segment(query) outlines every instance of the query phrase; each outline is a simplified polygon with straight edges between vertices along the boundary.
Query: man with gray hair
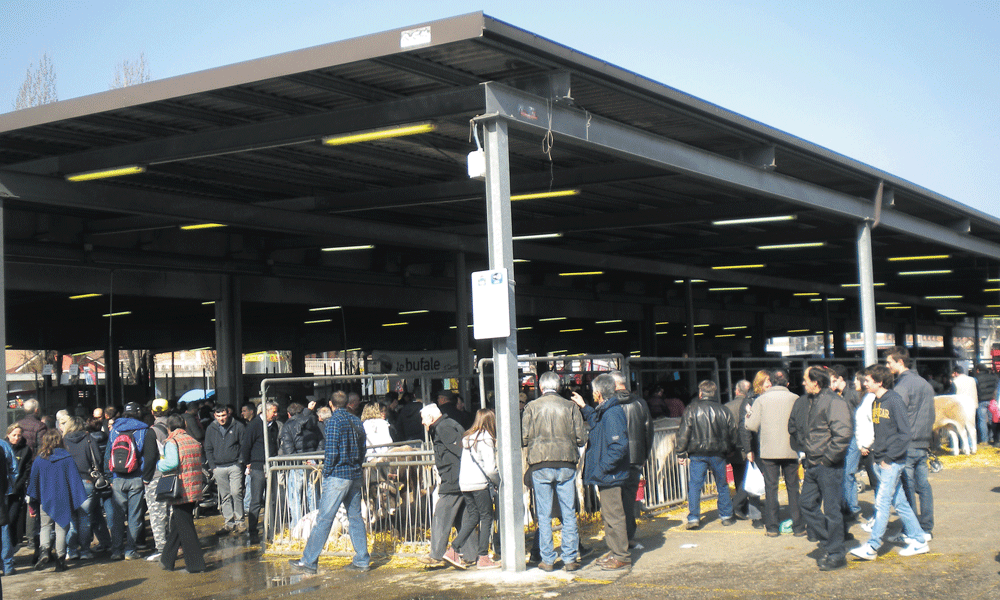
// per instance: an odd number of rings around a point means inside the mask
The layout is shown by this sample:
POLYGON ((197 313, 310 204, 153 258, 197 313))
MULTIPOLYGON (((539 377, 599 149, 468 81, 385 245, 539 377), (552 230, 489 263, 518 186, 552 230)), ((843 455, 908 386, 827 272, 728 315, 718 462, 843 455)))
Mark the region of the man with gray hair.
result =
POLYGON ((260 415, 256 416, 248 426, 241 450, 241 462, 249 468, 249 490, 250 502, 247 514, 247 528, 250 544, 259 544, 258 523, 259 516, 263 503, 266 483, 265 468, 266 457, 278 455, 278 424, 276 419, 278 412, 278 403, 274 400, 267 400, 260 415))
POLYGON ((537 381, 542 395, 525 406, 522 418, 522 444, 526 449, 526 459, 529 466, 528 472, 535 494, 535 502, 538 518, 538 532, 541 561, 538 567, 544 571, 553 571, 556 558, 551 525, 553 498, 557 498, 560 506, 562 526, 562 558, 565 571, 579 570, 578 549, 578 534, 575 507, 575 489, 576 467, 580 457, 579 449, 586 444, 588 431, 582 415, 576 405, 558 394, 561 384, 559 376, 551 371, 542 374, 537 381))
POLYGON ((37 453, 41 436, 46 432, 48 428, 45 423, 41 421, 39 404, 37 400, 32 398, 27 400, 23 403, 23 408, 25 412, 25 416, 17 422, 18 427, 22 430, 22 437, 27 445, 32 451, 33 454, 37 453))
POLYGON ((629 547, 635 546, 636 521, 635 506, 642 470, 651 453, 653 434, 653 424, 648 405, 640 395, 630 392, 624 374, 618 370, 609 372, 614 384, 614 391, 625 414, 627 423, 630 470, 629 479, 621 486, 623 508, 625 516, 629 547))

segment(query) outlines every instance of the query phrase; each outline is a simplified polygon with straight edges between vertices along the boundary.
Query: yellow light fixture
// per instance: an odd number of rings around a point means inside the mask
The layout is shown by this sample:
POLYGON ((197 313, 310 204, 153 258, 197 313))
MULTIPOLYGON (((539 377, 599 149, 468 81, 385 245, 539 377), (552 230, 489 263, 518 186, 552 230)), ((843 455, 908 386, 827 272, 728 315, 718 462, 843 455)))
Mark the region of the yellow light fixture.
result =
POLYGON ((355 245, 351 246, 346 246, 330 247, 322 248, 321 251, 326 252, 353 251, 370 249, 374 248, 374 245, 355 245))
POLYGON ((662 322, 658 322, 654 324, 656 325, 667 325, 670 323, 666 321, 662 322))
POLYGON ((517 327, 516 330, 519 331, 531 330, 534 328, 530 326, 524 326, 522 327, 517 327))
MULTIPOLYGON (((844 300, 844 298, 840 297, 839 298, 835 297, 827 298, 828 303, 829 302, 839 302, 844 300)), ((821 298, 812 298, 811 297, 810 302, 821 302, 824 300, 821 298)))
POLYGON ((414 135, 433 132, 437 128, 435 124, 431 123, 420 123, 405 126, 386 128, 344 135, 337 135, 325 137, 321 140, 324 145, 333 146, 337 146, 414 135))
POLYGON ((765 245, 757 246, 757 250, 777 250, 794 249, 809 248, 822 247, 826 245, 826 242, 806 242, 802 243, 795 243, 783 244, 765 245))
POLYGON ((789 330, 788 333, 802 333, 809 332, 809 329, 798 329, 794 330, 789 330))
POLYGON ((665 331, 661 331, 659 332, 655 332, 655 335, 665 335, 669 333, 665 331))
POLYGON ((584 330, 581 328, 572 328, 570 329, 563 329, 559 330, 560 333, 573 332, 579 332, 584 330))
POLYGON ((935 300, 956 299, 961 299, 964 297, 961 295, 937 295, 933 296, 925 296, 925 300, 935 300))
POLYGON ((220 228, 227 227, 227 224, 211 223, 199 223, 201 224, 196 224, 180 226, 180 230, 198 230, 216 228, 220 228))
POLYGON ((810 292, 812 293, 794 293, 793 296, 799 297, 818 296, 821 294, 814 292, 810 292))
POLYGON ((727 330, 739 330, 746 329, 749 327, 747 326, 732 326, 728 327, 725 327, 722 329, 727 330))
POLYGON ((120 316, 123 316, 132 314, 132 311, 120 311, 122 312, 117 312, 101 315, 105 318, 120 316))
POLYGON ((747 264, 743 265, 730 265, 712 266, 711 268, 714 270, 724 270, 745 269, 762 268, 766 266, 765 264, 747 264))
POLYGON ((892 302, 886 301, 888 302, 877 302, 876 304, 879 306, 885 306, 898 305, 901 303, 899 302, 892 302))
POLYGON ((402 311, 397 314, 402 315, 420 314, 429 313, 429 310, 425 309, 420 310, 402 311))
POLYGON ((884 307, 886 311, 887 310, 898 310, 909 309, 913 307, 906 305, 895 305, 893 306, 888 306, 884 307))
POLYGON ((332 321, 332 319, 322 319, 318 320, 315 320, 305 321, 304 324, 310 324, 327 323, 332 321))
POLYGON ((203 305, 214 305, 215 303, 215 301, 206 301, 201 303, 203 305))
MULTIPOLYGON (((860 284, 855 283, 852 283, 848 284, 841 284, 840 286, 844 288, 855 288, 860 287, 860 284)), ((885 283, 877 282, 872 284, 874 288, 875 287, 881 287, 885 286, 885 283)))
POLYGON ((712 292, 735 291, 747 290, 749 288, 745 286, 738 286, 736 287, 724 287, 708 288, 708 291, 712 292))
POLYGON ((797 219, 796 215, 782 215, 778 216, 775 216, 748 218, 723 220, 712 221, 712 225, 720 226, 762 223, 773 222, 789 221, 797 219))
POLYGON ((571 189, 569 190, 559 190, 546 192, 530 193, 513 195, 509 196, 511 201, 516 201, 542 199, 574 196, 579 195, 580 190, 576 189, 571 189))
POLYGON ((137 165, 125 166, 79 173, 66 176, 66 180, 72 182, 80 182, 142 173, 146 171, 145 167, 137 165))
MULTIPOLYGON (((706 281, 707 280, 697 279, 693 279, 692 278, 691 283, 705 283, 706 281)), ((685 280, 683 279, 678 279, 673 281, 675 282, 673 283, 681 284, 685 282, 685 280)))
POLYGON ((382 326, 385 327, 390 327, 403 326, 408 325, 408 322, 397 322, 393 323, 383 323, 382 326))
POLYGON ((606 324, 621 323, 623 319, 616 319, 612 320, 608 320, 600 321, 595 322, 595 324, 606 324))
POLYGON ((513 263, 529 263, 532 262, 528 259, 513 259, 513 263))
POLYGON ((944 254, 942 255, 931 255, 913 256, 893 257, 887 258, 891 262, 913 261, 920 260, 939 260, 951 258, 949 254, 944 254))
POLYGON ((564 316, 560 316, 562 317, 541 318, 537 319, 541 322, 559 321, 568 319, 564 316))
POLYGON ((88 293, 86 294, 82 294, 68 297, 71 300, 76 300, 90 298, 100 297, 103 295, 96 293, 88 293))
POLYGON ((317 307, 308 309, 310 312, 314 312, 332 310, 336 310, 341 308, 342 307, 338 305, 336 306, 317 307))
POLYGON ((1000 288, 990 288, 982 290, 985 292, 1000 292, 1000 288))
POLYGON ((692 327, 699 328, 705 327, 709 327, 712 325, 710 324, 696 324, 692 327))
POLYGON ((626 330, 615 330, 611 331, 606 331, 605 334, 623 334, 629 332, 626 330))
POLYGON ((589 276, 600 275, 604 273, 604 271, 591 271, 587 272, 566 272, 560 273, 557 275, 561 277, 584 276, 589 276))
POLYGON ((537 234, 529 235, 513 236, 511 237, 512 241, 531 240, 560 238, 564 235, 561 233, 548 233, 546 234, 537 234))
POLYGON ((735 337, 736 334, 718 334, 714 337, 718 338, 731 337, 735 337))

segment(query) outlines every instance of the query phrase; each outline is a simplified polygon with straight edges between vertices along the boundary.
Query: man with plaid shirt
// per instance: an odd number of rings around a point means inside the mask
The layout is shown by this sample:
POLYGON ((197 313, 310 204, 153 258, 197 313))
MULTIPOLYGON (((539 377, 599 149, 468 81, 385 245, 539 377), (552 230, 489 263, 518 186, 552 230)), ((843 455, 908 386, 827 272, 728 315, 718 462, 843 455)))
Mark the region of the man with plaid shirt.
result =
POLYGON ((311 532, 301 559, 290 559, 289 563, 296 569, 310 573, 317 573, 318 558, 327 542, 335 517, 342 503, 346 506, 349 523, 349 533, 355 552, 352 562, 344 567, 348 571, 367 572, 370 568, 370 557, 367 547, 366 529, 361 513, 362 479, 362 465, 365 456, 366 438, 361 421, 347 410, 347 396, 343 391, 337 391, 331 396, 330 405, 333 414, 324 421, 325 447, 322 494, 316 523, 311 532))

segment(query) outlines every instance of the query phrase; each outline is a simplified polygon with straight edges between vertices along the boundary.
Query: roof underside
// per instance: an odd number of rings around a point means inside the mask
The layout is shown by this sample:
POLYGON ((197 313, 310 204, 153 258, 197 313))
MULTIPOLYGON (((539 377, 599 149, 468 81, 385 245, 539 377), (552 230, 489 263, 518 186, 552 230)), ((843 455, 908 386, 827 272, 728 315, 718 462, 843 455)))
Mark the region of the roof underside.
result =
MULTIPOLYGON (((483 82, 497 82, 552 103, 759 169, 762 178, 781 176, 871 204, 883 184, 881 211, 957 232, 975 244, 955 244, 954 239, 877 227, 872 238, 877 299, 918 308, 878 314, 881 324, 920 322, 921 327, 944 327, 961 318, 940 315, 948 307, 973 315, 994 313, 1000 250, 1000 221, 847 158, 477 13, 426 25, 429 43, 417 26, 21 111, 0 116, 0 193, 4 202, 9 323, 8 343, 22 347, 89 348, 105 334, 99 308, 65 300, 68 293, 119 291, 151 314, 135 321, 136 346, 159 348, 196 347, 211 341, 212 325, 200 301, 214 299, 220 273, 242 276, 247 351, 287 343, 276 331, 295 326, 314 348, 341 346, 340 333, 302 331, 308 308, 324 298, 354 308, 346 326, 362 346, 453 347, 455 252, 466 252, 469 271, 485 267, 486 216, 482 182, 468 179, 465 156, 477 145, 470 137, 470 119, 485 112, 483 82), (323 145, 321 137, 417 122, 433 122, 433 133, 338 146, 323 145), (379 325, 402 310, 428 308, 439 317, 387 337, 379 325), (65 175, 134 164, 146 166, 145 173, 96 182, 67 183, 65 175), (376 248, 359 253, 323 253, 321 247, 373 243, 376 248), (946 259, 893 264, 889 256, 948 255, 946 259), (224 229, 185 231, 178 226, 203 222, 227 223, 224 229), (930 276, 899 275, 914 270, 950 271, 930 276), (401 50, 401 39, 424 41, 401 50)), ((633 160, 557 135, 548 154, 537 131, 510 128, 511 193, 575 189, 577 196, 512 203, 513 234, 563 233, 561 238, 514 246, 532 261, 517 264, 518 308, 526 323, 561 311, 584 321, 612 312, 639 326, 647 306, 666 321, 683 309, 682 267, 702 267, 763 263, 761 268, 723 272, 695 288, 695 301, 715 323, 733 325, 766 313, 764 334, 781 334, 795 318, 810 323, 823 319, 822 304, 798 294, 844 292, 845 301, 831 302, 832 319, 850 332, 858 321, 855 284, 857 218, 633 160), (794 221, 718 227, 715 220, 788 214, 794 221), (822 247, 763 251, 758 246, 823 241, 822 247), (595 277, 557 277, 558 272, 605 270, 595 277), (566 252, 547 261, 545 247, 566 252), (743 287, 747 290, 707 291, 712 287, 743 287)), ((598 330, 579 350, 633 350, 639 335, 614 349, 598 330)), ((565 336, 524 332, 535 352, 563 343, 565 336)))

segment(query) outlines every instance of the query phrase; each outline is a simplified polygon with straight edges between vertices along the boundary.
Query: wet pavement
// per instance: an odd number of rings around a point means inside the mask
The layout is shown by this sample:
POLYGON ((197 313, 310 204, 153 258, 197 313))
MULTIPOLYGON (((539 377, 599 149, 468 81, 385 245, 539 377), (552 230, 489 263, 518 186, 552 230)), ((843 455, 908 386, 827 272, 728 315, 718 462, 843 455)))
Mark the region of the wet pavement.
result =
MULTIPOLYGON (((65 573, 30 571, 28 553, 22 549, 17 556, 17 574, 1 579, 6 598, 76 600, 107 599, 264 599, 372 598, 382 600, 436 600, 528 597, 591 600, 610 598, 855 598, 888 599, 899 598, 1000 599, 1000 450, 986 447, 973 457, 944 457, 945 470, 930 476, 934 492, 936 525, 930 553, 905 559, 897 554, 899 546, 885 544, 875 562, 849 561, 848 568, 826 573, 817 571, 815 544, 787 535, 769 539, 744 520, 731 527, 721 527, 711 501, 703 510, 705 525, 695 532, 681 529, 687 509, 681 508, 640 522, 639 537, 645 549, 634 554, 635 566, 629 571, 608 573, 592 563, 605 550, 599 528, 586 529, 582 540, 595 549, 580 571, 546 573, 532 567, 522 573, 424 568, 411 559, 376 558, 373 571, 362 575, 341 570, 348 558, 323 559, 318 575, 297 575, 287 564, 287 556, 261 557, 260 548, 235 537, 218 538, 210 534, 220 526, 218 516, 197 520, 209 569, 205 573, 187 574, 180 559, 175 572, 163 572, 156 561, 72 562, 65 573)), ((872 491, 860 497, 866 514, 871 512, 872 491)), ((857 524, 851 530, 861 543, 867 539, 857 524)), ((890 523, 890 534, 900 528, 895 516, 890 523)))

